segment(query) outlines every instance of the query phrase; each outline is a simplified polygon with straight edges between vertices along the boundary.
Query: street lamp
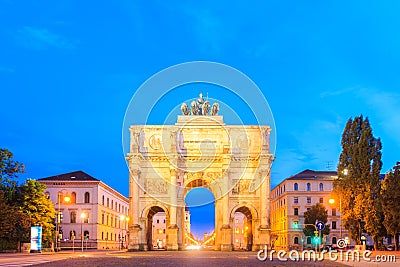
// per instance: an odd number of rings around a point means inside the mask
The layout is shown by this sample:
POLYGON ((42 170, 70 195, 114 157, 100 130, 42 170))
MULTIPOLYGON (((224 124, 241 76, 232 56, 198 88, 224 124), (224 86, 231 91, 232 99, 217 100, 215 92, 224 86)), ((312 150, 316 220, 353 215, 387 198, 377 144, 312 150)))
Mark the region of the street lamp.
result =
POLYGON ((81 219, 81 249, 83 253, 83 249, 84 245, 83 247, 84 242, 83 233, 83 223, 86 217, 86 213, 81 213, 80 218, 81 216, 82 221, 81 219))
MULTIPOLYGON (((55 244, 56 246, 55 251, 59 251, 61 250, 60 243, 60 232, 61 214, 61 206, 60 208, 61 201, 61 197, 64 190, 58 192, 57 200, 58 204, 57 214, 56 221, 56 240, 55 244)), ((68 202, 71 200, 69 196, 65 196, 64 198, 63 196, 63 202, 69 203, 68 202)))
MULTIPOLYGON (((126 223, 128 223, 130 219, 130 217, 128 216, 122 215, 120 216, 120 220, 122 224, 122 226, 120 232, 121 249, 123 249, 123 242, 125 238, 123 234, 123 230, 127 228, 126 225, 126 223), (122 231, 122 235, 121 237, 121 233, 122 231)), ((126 233, 126 229, 125 232, 126 233)), ((126 236, 126 234, 124 235, 126 236)))

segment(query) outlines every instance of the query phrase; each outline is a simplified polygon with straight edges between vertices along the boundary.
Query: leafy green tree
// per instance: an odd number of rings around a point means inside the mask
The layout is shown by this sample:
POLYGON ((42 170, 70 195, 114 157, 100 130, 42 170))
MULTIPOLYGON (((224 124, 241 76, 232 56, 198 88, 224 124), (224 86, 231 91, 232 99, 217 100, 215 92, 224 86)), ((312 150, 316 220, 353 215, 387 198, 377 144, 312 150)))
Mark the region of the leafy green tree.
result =
POLYGON ((28 216, 21 211, 18 207, 8 204, 4 196, 4 192, 0 190, 0 250, 15 249, 20 247, 21 242, 28 242, 29 238, 30 228, 31 224, 28 216))
POLYGON ((381 158, 381 151, 382 147, 380 139, 373 136, 369 120, 361 115, 353 119, 349 119, 344 130, 341 141, 342 145, 342 151, 340 155, 338 167, 338 178, 334 183, 334 189, 342 200, 342 221, 345 227, 349 232, 352 239, 356 240, 357 244, 361 244, 361 235, 364 230, 375 240, 375 250, 385 234, 385 229, 383 225, 383 213, 380 189, 380 173, 382 165, 381 158))
POLYGON ((18 174, 24 172, 24 165, 14 160, 13 154, 7 149, 0 148, 0 188, 5 194, 6 200, 11 203, 14 196, 14 194, 17 189, 18 184, 16 180, 18 178, 18 174))
POLYGON ((320 237, 323 237, 323 235, 329 235, 330 231, 330 226, 326 224, 327 222, 328 216, 328 212, 324 205, 320 203, 316 203, 315 205, 311 207, 311 209, 305 212, 304 215, 304 221, 305 227, 303 230, 304 235, 313 237, 315 236, 314 232, 316 228, 311 225, 315 225, 317 221, 318 222, 322 222, 325 224, 325 228, 321 231, 322 236, 320 237))
POLYGON ((28 216, 30 221, 31 225, 38 225, 42 226, 42 235, 44 243, 52 243, 54 230, 54 219, 56 214, 55 209, 52 203, 45 193, 46 186, 34 180, 27 180, 20 188, 20 193, 18 200, 18 205, 21 211, 28 216))
POLYGON ((382 183, 382 191, 381 191, 383 203, 384 217, 384 221, 383 223, 386 228, 388 233, 394 237, 395 241, 395 250, 399 249, 398 239, 400 234, 400 172, 400 162, 398 162, 396 166, 388 173, 382 183))

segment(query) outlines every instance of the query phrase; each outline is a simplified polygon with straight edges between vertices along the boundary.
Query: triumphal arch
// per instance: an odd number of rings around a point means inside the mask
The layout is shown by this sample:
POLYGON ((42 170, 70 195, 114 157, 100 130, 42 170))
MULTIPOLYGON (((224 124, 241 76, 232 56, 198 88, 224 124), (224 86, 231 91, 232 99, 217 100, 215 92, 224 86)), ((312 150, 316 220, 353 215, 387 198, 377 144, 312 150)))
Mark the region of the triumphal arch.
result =
POLYGON ((218 115, 219 107, 217 103, 212 105, 200 97, 189 105, 184 103, 181 107, 182 112, 174 125, 134 125, 130 126, 130 150, 127 156, 130 171, 129 188, 130 209, 129 250, 152 250, 152 220, 155 213, 162 212, 166 213, 166 236, 167 250, 183 250, 185 196, 193 187, 204 187, 210 190, 215 198, 215 219, 214 250, 229 251, 233 249, 233 219, 235 212, 242 212, 246 217, 248 226, 246 230, 248 241, 247 250, 257 250, 270 244, 270 207, 269 203, 270 193, 270 167, 273 159, 269 145, 270 127, 255 125, 225 125, 222 115, 218 115))

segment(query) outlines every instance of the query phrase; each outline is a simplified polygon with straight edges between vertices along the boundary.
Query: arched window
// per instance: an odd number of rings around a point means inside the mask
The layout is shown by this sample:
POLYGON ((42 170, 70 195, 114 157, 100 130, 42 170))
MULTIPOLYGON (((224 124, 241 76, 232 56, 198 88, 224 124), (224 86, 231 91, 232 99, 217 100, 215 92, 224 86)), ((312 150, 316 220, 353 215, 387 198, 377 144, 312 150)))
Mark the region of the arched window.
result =
POLYGON ((294 191, 298 191, 298 184, 296 182, 294 185, 294 191))
POLYGON ((311 184, 309 183, 307 183, 306 189, 307 191, 311 191, 311 184))
POLYGON ((332 245, 336 245, 337 241, 337 238, 336 237, 332 237, 332 245))
POLYGON ((70 216, 70 223, 76 223, 76 211, 71 211, 70 216))
POLYGON ((299 244, 299 238, 298 237, 294 237, 294 244, 299 244))
POLYGON ((87 231, 84 231, 84 238, 85 240, 89 240, 89 231, 85 230, 87 231))
POLYGON ((90 193, 89 192, 85 192, 84 197, 84 203, 90 203, 90 193))
POLYGON ((76 233, 73 229, 71 232, 70 230, 70 240, 77 238, 76 237, 76 233))
POLYGON ((323 183, 320 183, 319 186, 319 191, 323 191, 323 183))
POLYGON ((76 203, 76 194, 77 193, 73 192, 71 194, 71 200, 70 198, 71 203, 76 203))

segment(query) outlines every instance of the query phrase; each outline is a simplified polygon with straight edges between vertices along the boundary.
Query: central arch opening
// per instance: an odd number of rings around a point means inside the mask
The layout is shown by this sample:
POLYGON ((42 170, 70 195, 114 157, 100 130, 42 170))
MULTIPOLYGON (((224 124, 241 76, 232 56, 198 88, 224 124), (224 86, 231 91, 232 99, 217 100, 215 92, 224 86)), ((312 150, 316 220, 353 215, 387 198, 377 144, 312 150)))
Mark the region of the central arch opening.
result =
POLYGON ((197 180, 190 183, 189 191, 186 195, 185 200, 186 205, 185 212, 185 220, 184 249, 190 249, 194 248, 198 249, 202 246, 202 249, 211 249, 214 245, 213 236, 214 238, 215 220, 215 198, 212 192, 208 189, 204 187, 195 187, 198 186, 204 186, 202 180, 197 180), (193 186, 193 182, 197 185, 193 186))
POLYGON ((248 207, 243 206, 236 209, 234 213, 233 224, 233 246, 234 250, 243 250, 252 251, 253 241, 253 217, 251 212, 248 207))
POLYGON ((167 220, 166 213, 162 207, 156 206, 152 206, 149 210, 147 217, 147 229, 146 238, 148 250, 164 250, 166 247, 166 230, 167 220))

